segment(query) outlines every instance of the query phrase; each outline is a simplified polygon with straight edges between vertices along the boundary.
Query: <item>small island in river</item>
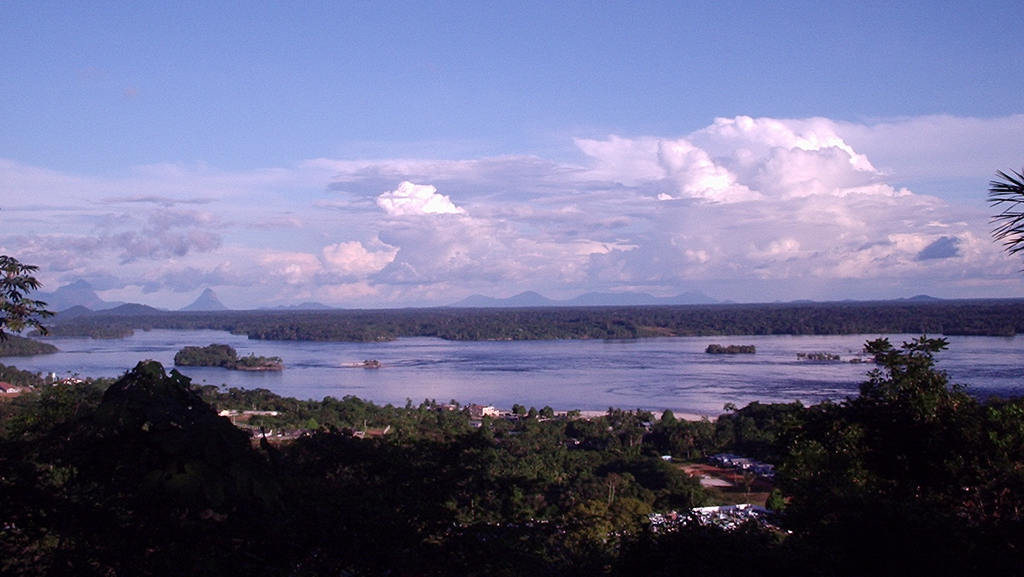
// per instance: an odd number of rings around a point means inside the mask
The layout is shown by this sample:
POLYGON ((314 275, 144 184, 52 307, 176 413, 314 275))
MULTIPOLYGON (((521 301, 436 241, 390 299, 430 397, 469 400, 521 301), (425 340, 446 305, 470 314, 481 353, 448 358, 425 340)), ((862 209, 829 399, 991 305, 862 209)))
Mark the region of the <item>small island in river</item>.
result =
POLYGON ((233 370, 252 371, 280 371, 284 369, 283 360, 278 357, 270 357, 256 356, 252 353, 248 356, 239 357, 233 347, 223 344, 212 344, 206 347, 187 346, 180 350, 174 357, 174 365, 179 366, 194 366, 221 367, 233 370))
POLYGON ((369 359, 361 362, 355 363, 349 363, 342 366, 354 368, 377 369, 383 366, 381 362, 377 360, 373 359, 369 359))
POLYGON ((797 358, 801 360, 823 362, 837 362, 841 361, 840 355, 826 352, 813 352, 811 353, 797 353, 797 358))
POLYGON ((711 344, 706 348, 705 352, 709 354, 756 354, 756 347, 753 345, 733 345, 723 346, 719 344, 711 344))

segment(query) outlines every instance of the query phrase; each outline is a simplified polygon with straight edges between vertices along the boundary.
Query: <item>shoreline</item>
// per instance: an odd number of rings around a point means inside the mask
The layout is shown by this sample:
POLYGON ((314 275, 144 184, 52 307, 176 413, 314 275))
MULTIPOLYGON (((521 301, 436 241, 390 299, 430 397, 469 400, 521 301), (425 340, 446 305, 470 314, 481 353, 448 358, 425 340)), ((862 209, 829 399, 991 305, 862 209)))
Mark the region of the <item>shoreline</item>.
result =
MULTIPOLYGON (((703 415, 698 413, 688 412, 682 412, 672 411, 677 420, 696 421, 700 421, 706 418, 710 420, 716 420, 720 415, 703 415)), ((594 410, 579 410, 580 416, 586 419, 589 419, 606 416, 608 414, 607 410, 602 411, 594 410)), ((561 410, 556 410, 555 413, 556 416, 566 415, 569 411, 561 410)), ((656 419, 660 421, 660 415, 658 411, 652 411, 655 415, 656 419)))

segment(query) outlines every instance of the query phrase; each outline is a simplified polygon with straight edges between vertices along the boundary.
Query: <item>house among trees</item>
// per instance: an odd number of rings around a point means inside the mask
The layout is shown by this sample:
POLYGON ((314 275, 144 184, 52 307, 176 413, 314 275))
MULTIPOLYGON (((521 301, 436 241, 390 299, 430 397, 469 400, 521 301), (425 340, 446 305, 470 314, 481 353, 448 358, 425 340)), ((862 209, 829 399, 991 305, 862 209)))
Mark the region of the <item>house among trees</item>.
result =
POLYGON ((485 417, 490 417, 495 418, 500 417, 501 413, 498 409, 492 406, 484 406, 476 404, 472 404, 468 406, 470 418, 475 420, 479 420, 485 417))
POLYGON ((365 430, 353 431, 352 436, 360 439, 369 438, 380 438, 388 434, 392 426, 388 425, 382 428, 366 428, 365 430))
POLYGON ((23 389, 20 387, 4 382, 0 382, 0 394, 13 396, 21 393, 23 389))

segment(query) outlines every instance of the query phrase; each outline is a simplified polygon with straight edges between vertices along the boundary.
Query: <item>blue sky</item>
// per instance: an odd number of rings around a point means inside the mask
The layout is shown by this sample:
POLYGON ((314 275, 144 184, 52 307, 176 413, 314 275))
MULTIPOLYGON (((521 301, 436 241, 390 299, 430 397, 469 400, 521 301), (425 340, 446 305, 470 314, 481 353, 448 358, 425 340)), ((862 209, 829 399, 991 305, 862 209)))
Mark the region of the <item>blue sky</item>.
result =
POLYGON ((209 285, 233 309, 316 300, 340 307, 443 305, 476 293, 505 297, 527 289, 560 299, 588 292, 640 291, 665 296, 697 289, 717 298, 748 302, 801 299, 894 298, 923 293, 947 297, 1024 297, 1020 265, 992 242, 985 190, 995 172, 1024 166, 1024 49, 1005 24, 1018 18, 1020 3, 762 2, 216 2, 2 2, 0 14, 0 251, 40 266, 45 291, 85 278, 106 298, 178 309, 209 285))

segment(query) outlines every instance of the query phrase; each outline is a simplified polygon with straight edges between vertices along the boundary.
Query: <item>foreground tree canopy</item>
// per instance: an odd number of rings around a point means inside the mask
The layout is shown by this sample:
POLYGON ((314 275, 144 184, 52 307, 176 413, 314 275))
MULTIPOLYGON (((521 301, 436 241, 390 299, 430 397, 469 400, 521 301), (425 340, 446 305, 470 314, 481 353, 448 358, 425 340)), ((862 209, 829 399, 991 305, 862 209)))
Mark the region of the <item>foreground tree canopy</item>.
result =
POLYGON ((0 404, 0 573, 16 575, 684 575, 941 575, 1019 574, 1024 564, 1024 402, 1019 399, 975 400, 934 366, 946 342, 922 337, 897 347, 882 339, 866 345, 879 363, 854 399, 811 406, 750 404, 709 422, 614 409, 594 420, 553 416, 551 410, 522 409, 518 420, 484 418, 475 428, 462 408, 433 402, 382 407, 351 397, 314 402, 283 398, 266 391, 195 387, 185 375, 143 362, 117 381, 40 387, 37 392, 0 404), (661 457, 698 461, 724 450, 777 463, 776 491, 768 501, 780 512, 771 524, 747 524, 733 530, 693 522, 655 527, 648 522, 651 512, 682 511, 722 497, 661 457), (262 433, 295 427, 306 432, 289 443, 271 445, 262 433), (255 409, 246 429, 239 429, 217 411, 255 409))
POLYGON ((45 334, 46 330, 41 323, 42 318, 52 315, 46 308, 46 302, 30 299, 28 295, 42 286, 32 275, 39 267, 23 264, 14 258, 0 254, 0 341, 6 340, 9 332, 20 332, 26 329, 33 328, 45 334))

